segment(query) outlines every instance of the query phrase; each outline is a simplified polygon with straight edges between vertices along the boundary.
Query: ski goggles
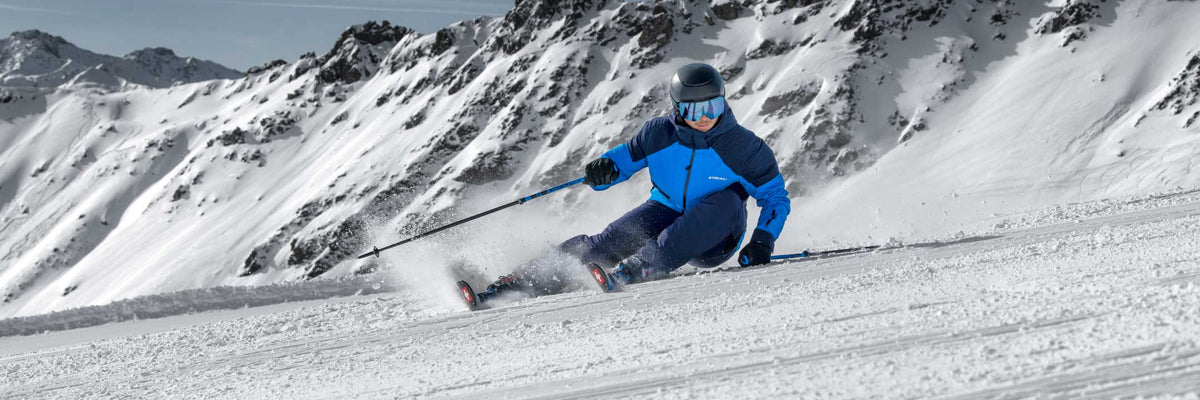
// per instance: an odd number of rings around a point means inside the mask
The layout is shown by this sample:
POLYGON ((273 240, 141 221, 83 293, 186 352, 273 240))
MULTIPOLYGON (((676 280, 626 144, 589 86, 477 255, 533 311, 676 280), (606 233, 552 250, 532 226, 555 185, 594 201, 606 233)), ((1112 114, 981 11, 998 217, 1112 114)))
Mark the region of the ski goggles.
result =
POLYGON ((679 102, 677 107, 680 116, 690 121, 698 121, 706 116, 711 119, 715 120, 723 114, 725 107, 725 101, 724 97, 716 97, 711 99, 697 102, 679 102))

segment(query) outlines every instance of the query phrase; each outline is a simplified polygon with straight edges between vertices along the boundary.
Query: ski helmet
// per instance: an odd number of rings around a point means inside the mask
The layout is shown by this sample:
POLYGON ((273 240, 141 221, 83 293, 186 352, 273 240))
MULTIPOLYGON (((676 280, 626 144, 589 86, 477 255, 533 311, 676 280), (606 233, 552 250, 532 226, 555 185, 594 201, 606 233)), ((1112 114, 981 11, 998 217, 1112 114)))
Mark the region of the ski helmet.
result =
POLYGON ((676 115, 692 121, 699 121, 704 115, 714 119, 718 118, 724 111, 724 99, 725 91, 722 77, 714 67, 704 63, 692 63, 684 66, 677 70, 671 80, 670 89, 670 95, 676 115))

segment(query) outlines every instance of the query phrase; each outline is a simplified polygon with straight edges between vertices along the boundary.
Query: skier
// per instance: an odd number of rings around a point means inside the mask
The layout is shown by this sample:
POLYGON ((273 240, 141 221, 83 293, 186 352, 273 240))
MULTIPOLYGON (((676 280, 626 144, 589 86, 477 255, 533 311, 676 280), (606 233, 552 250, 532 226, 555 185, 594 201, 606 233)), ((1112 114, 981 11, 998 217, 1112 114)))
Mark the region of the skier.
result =
MULTIPOLYGON (((633 139, 608 151, 585 166, 585 183, 600 192, 622 182, 648 167, 653 188, 649 200, 618 218, 599 234, 576 236, 562 243, 557 249, 586 265, 594 264, 610 271, 609 278, 623 284, 659 279, 687 263, 700 267, 715 267, 732 257, 743 241, 747 222, 746 199, 754 197, 762 211, 747 245, 741 249, 737 262, 743 266, 763 264, 769 261, 776 240, 790 211, 790 200, 773 154, 765 142, 738 124, 726 101, 723 81, 718 71, 708 64, 697 63, 684 66, 675 73, 670 84, 673 116, 650 119, 633 139)), ((498 280, 488 287, 488 294, 512 289, 548 293, 561 290, 563 277, 560 270, 545 271, 545 256, 498 280)))

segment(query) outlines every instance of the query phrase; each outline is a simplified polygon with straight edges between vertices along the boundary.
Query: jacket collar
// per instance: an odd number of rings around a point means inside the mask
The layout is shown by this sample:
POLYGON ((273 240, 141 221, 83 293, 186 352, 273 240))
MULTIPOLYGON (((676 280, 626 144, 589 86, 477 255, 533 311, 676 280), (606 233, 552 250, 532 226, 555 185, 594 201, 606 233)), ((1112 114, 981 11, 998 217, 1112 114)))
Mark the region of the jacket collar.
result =
POLYGON ((675 129, 677 137, 680 143, 690 148, 697 149, 702 149, 709 148, 711 144, 721 135, 731 130, 738 125, 737 121, 732 111, 727 102, 722 115, 715 126, 707 132, 701 132, 690 127, 676 114, 674 120, 675 129))

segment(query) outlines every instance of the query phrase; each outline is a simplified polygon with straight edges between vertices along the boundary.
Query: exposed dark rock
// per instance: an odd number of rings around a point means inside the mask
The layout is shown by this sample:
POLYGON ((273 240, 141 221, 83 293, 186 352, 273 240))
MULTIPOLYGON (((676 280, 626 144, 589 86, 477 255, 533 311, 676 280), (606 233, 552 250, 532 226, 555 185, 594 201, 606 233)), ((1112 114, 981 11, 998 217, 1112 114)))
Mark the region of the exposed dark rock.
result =
POLYGON ((274 112, 272 115, 262 117, 258 119, 259 130, 256 136, 260 141, 265 142, 274 137, 282 135, 286 133, 296 125, 297 121, 292 115, 290 111, 284 110, 274 112))
POLYGON ((787 43, 789 42, 778 43, 770 39, 766 39, 761 42, 759 46, 747 52, 747 59, 754 60, 764 58, 770 56, 775 56, 783 54, 797 47, 797 43, 787 43))
POLYGON ((853 138, 854 137, 845 132, 837 132, 834 136, 827 141, 827 147, 835 149, 840 148, 850 143, 853 138))
POLYGON ((439 159, 457 154, 479 134, 481 130, 476 126, 470 123, 459 121, 454 124, 443 133, 434 137, 431 141, 421 147, 430 149, 429 159, 439 159))
POLYGON ((673 39, 674 25, 671 15, 663 5, 656 5, 651 15, 639 24, 641 28, 638 39, 639 47, 632 64, 638 68, 646 68, 655 65, 663 59, 665 55, 662 50, 673 39))
POLYGON ((901 36, 916 23, 922 23, 931 26, 938 24, 947 14, 949 9, 953 4, 953 0, 934 0, 926 2, 914 2, 902 0, 874 0, 870 1, 857 1, 839 18, 835 22, 835 26, 844 31, 853 32, 853 41, 861 45, 859 52, 865 54, 882 54, 882 43, 877 39, 886 34, 901 36))
POLYGON ((426 75, 421 78, 406 91, 404 97, 399 101, 402 103, 407 103, 414 96, 424 91, 435 84, 436 74, 429 74, 431 75, 426 75))
MULTIPOLYGON (((1192 56, 1183 70, 1170 81, 1171 91, 1151 108, 1155 110, 1164 111, 1168 110, 1174 115, 1178 115, 1184 112, 1186 108, 1196 105, 1200 97, 1200 54, 1192 56)), ((1185 124, 1189 127, 1194 121, 1195 115, 1185 124)))
POLYGON ((187 197, 190 191, 190 187, 187 185, 179 185, 173 193, 170 201, 174 202, 178 201, 187 197))
POLYGON ((225 132, 213 139, 207 142, 207 146, 210 147, 215 143, 219 143, 223 146, 229 146, 246 143, 247 132, 239 127, 235 127, 233 130, 225 132))
POLYGON ((452 47, 455 41, 455 37, 449 28, 442 28, 435 33, 435 39, 431 49, 433 55, 439 55, 443 53, 451 47, 452 47))
POLYGON ((367 248, 369 231, 373 222, 396 215, 408 202, 406 198, 424 177, 417 173, 408 178, 395 182, 375 195, 361 211, 349 217, 331 230, 327 230, 308 239, 293 238, 288 259, 288 266, 306 266, 305 276, 311 279, 320 276, 341 262, 354 256, 356 251, 367 248))
MULTIPOLYGON (((287 239, 305 227, 313 220, 334 205, 343 200, 344 195, 332 198, 324 198, 308 202, 296 211, 296 218, 277 230, 267 241, 258 245, 253 249, 245 260, 238 276, 248 276, 260 272, 274 264, 273 258, 282 248, 287 239)), ((297 241, 293 240, 291 245, 295 246, 297 241)), ((304 256, 301 254, 296 257, 304 256)))
POLYGON ((343 112, 337 115, 330 123, 331 126, 336 125, 348 119, 348 113, 347 111, 343 111, 343 112))
POLYGON ((507 152, 502 151, 497 153, 488 152, 480 154, 472 161, 471 166, 463 170, 454 180, 460 182, 476 185, 499 181, 509 178, 513 174, 510 167, 511 157, 507 152))
POLYGON ((722 69, 720 72, 722 79, 727 82, 732 80, 741 75, 744 70, 744 64, 737 64, 739 65, 730 66, 722 69))
POLYGON ((306 74, 315 67, 317 66, 317 60, 314 52, 308 52, 301 55, 295 66, 293 74, 289 76, 288 81, 290 82, 306 74))
POLYGON ((739 15, 743 8, 736 0, 732 1, 728 1, 724 3, 716 5, 711 8, 714 16, 724 20, 732 20, 738 18, 739 15))
POLYGON ((511 63, 506 73, 510 75, 517 75, 526 72, 532 64, 540 58, 540 54, 528 54, 518 58, 511 63))
POLYGON ((425 113, 423 110, 412 115, 403 125, 404 129, 411 129, 416 127, 420 125, 424 121, 425 117, 425 113))
POLYGON ((453 75, 444 75, 453 78, 453 82, 447 90, 447 94, 452 95, 458 92, 477 77, 482 71, 482 67, 474 63, 470 63, 461 68, 453 75))
POLYGON ((261 73, 278 67, 287 65, 287 62, 281 59, 277 59, 266 63, 261 66, 256 66, 251 68, 247 70, 246 75, 253 75, 261 73))
POLYGON ((619 101, 623 99, 631 93, 627 90, 622 88, 617 91, 613 92, 606 101, 606 106, 611 106, 616 105, 619 101))
POLYGON ((649 117, 652 111, 656 109, 662 109, 669 110, 670 106, 668 102, 667 94, 665 85, 660 84, 643 94, 638 103, 625 117, 626 120, 637 120, 643 118, 649 117))
POLYGON ((380 23, 371 20, 367 23, 353 26, 344 31, 332 50, 317 61, 320 66, 318 76, 322 82, 329 83, 339 82, 344 83, 353 83, 371 76, 378 67, 382 58, 390 50, 390 46, 380 46, 398 42, 406 36, 415 33, 412 29, 400 26, 392 26, 387 20, 380 23))
POLYGON ((1100 17, 1099 6, 1095 0, 1068 0, 1066 4, 1051 14, 1039 20, 1035 29, 1035 34, 1047 34, 1058 33, 1068 28, 1084 24, 1096 18, 1100 17))
MULTIPOLYGON (((563 16, 562 26, 557 35, 574 32, 584 11, 593 7, 593 0, 517 0, 512 9, 503 17, 502 24, 498 32, 490 38, 486 48, 490 50, 496 48, 509 55, 514 54, 523 48, 539 30, 549 26, 563 16)), ((605 0, 600 0, 602 5, 605 0)))
POLYGON ((758 114, 765 116, 769 115, 779 117, 791 115, 799 111, 810 104, 816 97, 820 90, 820 84, 811 84, 788 92, 768 97, 764 102, 758 114))
POLYGON ((265 153, 258 149, 255 149, 252 153, 244 154, 240 157, 240 161, 246 163, 257 163, 257 167, 262 167, 266 165, 266 160, 265 153))

